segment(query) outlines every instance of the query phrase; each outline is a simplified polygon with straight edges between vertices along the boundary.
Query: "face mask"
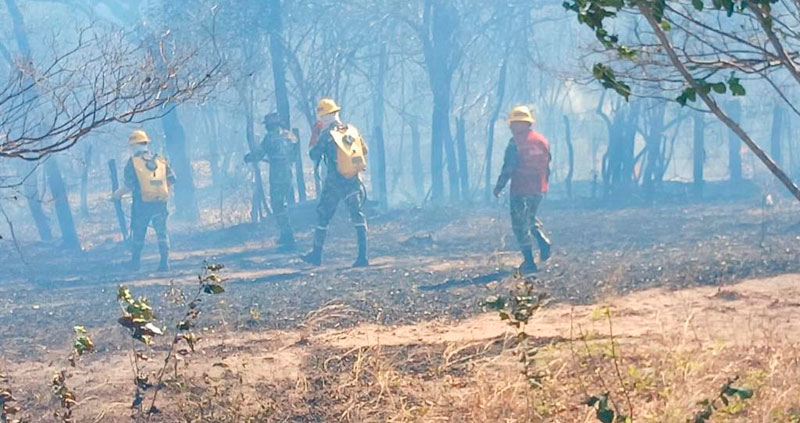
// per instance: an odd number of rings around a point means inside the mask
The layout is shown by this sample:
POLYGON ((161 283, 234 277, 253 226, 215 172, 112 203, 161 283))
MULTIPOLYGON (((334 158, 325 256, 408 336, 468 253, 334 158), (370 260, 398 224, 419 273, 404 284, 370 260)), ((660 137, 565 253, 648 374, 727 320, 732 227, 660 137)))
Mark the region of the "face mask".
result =
POLYGON ((338 113, 331 113, 333 114, 329 114, 321 116, 320 119, 326 127, 334 123, 334 122, 338 122, 338 113))
POLYGON ((129 152, 130 150, 131 155, 136 155, 136 154, 148 151, 147 145, 145 144, 136 144, 129 147, 129 152))

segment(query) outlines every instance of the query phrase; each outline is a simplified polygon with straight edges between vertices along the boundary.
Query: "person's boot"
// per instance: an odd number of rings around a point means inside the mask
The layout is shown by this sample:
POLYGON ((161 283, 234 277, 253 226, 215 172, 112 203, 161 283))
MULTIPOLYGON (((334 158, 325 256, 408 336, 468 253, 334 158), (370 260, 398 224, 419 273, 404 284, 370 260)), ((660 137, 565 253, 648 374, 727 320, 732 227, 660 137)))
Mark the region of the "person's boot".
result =
POLYGON ((312 265, 317 266, 321 266, 322 254, 326 231, 322 229, 316 229, 314 236, 314 242, 312 251, 306 254, 301 257, 304 261, 312 265))
POLYGON ((169 247, 168 243, 159 242, 159 250, 161 259, 157 270, 160 272, 165 272, 170 270, 169 257, 169 247))
POLYGON ((131 259, 126 264, 127 269, 131 271, 140 271, 140 265, 141 251, 134 248, 131 254, 131 259))
POLYGON ((353 268, 361 268, 369 266, 369 262, 367 256, 367 228, 364 226, 357 226, 356 230, 358 246, 358 255, 356 260, 353 264, 353 268))
POLYGON ((531 247, 523 247, 521 251, 524 259, 523 263, 520 265, 519 270, 522 276, 527 276, 536 273, 538 269, 535 263, 531 247))
POLYGON ((537 227, 534 232, 534 236, 536 239, 540 252, 540 260, 543 262, 549 259, 551 255, 551 242, 544 233, 541 228, 537 227))
POLYGON ((294 251, 296 248, 296 244, 295 239, 293 233, 290 229, 281 228, 281 234, 276 243, 278 246, 278 251, 287 252, 294 251))

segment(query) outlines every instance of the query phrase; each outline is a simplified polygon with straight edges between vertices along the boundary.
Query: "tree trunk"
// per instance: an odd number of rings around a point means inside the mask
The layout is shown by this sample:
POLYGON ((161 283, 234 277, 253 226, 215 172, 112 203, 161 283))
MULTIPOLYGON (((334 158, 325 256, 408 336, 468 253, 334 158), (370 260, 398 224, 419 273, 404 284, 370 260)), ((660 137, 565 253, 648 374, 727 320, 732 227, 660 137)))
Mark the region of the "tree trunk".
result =
POLYGON ((565 126, 565 140, 568 150, 568 171, 567 176, 565 181, 567 192, 568 198, 571 199, 573 198, 572 187, 572 182, 574 171, 574 151, 571 134, 571 127, 569 117, 565 114, 563 118, 565 126))
MULTIPOLYGON (((448 159, 451 157, 449 151, 452 147, 452 137, 449 125, 450 97, 449 89, 443 94, 444 89, 438 88, 439 93, 434 95, 434 102, 432 120, 431 161, 432 193, 432 198, 434 202, 441 202, 444 198, 444 152, 445 146, 448 146, 448 159)), ((452 161, 448 160, 447 166, 450 177, 450 192, 451 196, 456 195, 458 188, 458 182, 456 169, 452 161)))
MULTIPOLYGON (((291 112, 286 79, 286 54, 282 40, 283 26, 283 12, 281 0, 269 0, 269 25, 268 30, 269 34, 270 52, 277 111, 291 128, 291 112)), ((306 201, 306 189, 302 155, 299 148, 294 162, 295 178, 295 183, 297 191, 297 201, 306 201)), ((290 198, 290 203, 296 202, 293 194, 290 198)))
POLYGON ((176 213, 180 218, 188 220, 197 219, 198 211, 195 196, 195 190, 192 165, 186 147, 186 139, 183 127, 179 119, 178 111, 175 107, 161 119, 162 126, 166 139, 166 148, 170 164, 175 174, 177 181, 175 185, 175 197, 176 213))
POLYGON ((378 58, 377 69, 374 80, 373 114, 374 120, 374 137, 376 157, 371 161, 373 173, 373 189, 382 208, 386 209, 388 205, 388 199, 386 173, 386 155, 383 129, 385 109, 385 82, 388 65, 388 50, 385 43, 381 45, 379 57, 378 58))
POLYGON ((457 10, 448 2, 439 0, 427 3, 424 15, 426 33, 420 34, 423 38, 423 51, 433 97, 431 158, 432 198, 434 202, 442 202, 444 194, 443 154, 447 155, 447 166, 451 199, 457 199, 459 190, 457 162, 450 125, 451 95, 452 76, 455 66, 453 56, 457 55, 459 48, 454 39, 454 35, 458 21, 457 10))
POLYGON ((694 124, 693 129, 693 191, 695 198, 699 199, 703 197, 704 177, 704 163, 705 159, 704 138, 705 124, 704 120, 705 116, 700 112, 694 112, 693 119, 694 124))
POLYGON ((295 163, 295 176, 298 193, 298 201, 303 202, 307 201, 307 197, 305 179, 303 161, 303 156, 301 146, 299 142, 300 136, 298 128, 294 128, 293 132, 298 142, 296 150, 295 163))
MULTIPOLYGON (((24 185, 27 201, 33 218, 42 241, 48 241, 52 239, 51 229, 43 210, 39 199, 38 188, 38 181, 37 177, 38 171, 35 166, 29 169, 25 169, 25 176, 24 185)), ((31 62, 31 53, 23 16, 17 5, 15 0, 4 0, 11 19, 14 34, 19 50, 23 57, 24 63, 31 62)))
POLYGON ((84 151, 83 163, 82 164, 80 200, 81 204, 81 214, 83 218, 89 218, 88 195, 88 189, 89 169, 91 164, 92 154, 92 148, 89 144, 84 151))
POLYGON ((665 126, 664 121, 666 109, 666 103, 659 101, 654 104, 650 104, 645 115, 648 125, 648 132, 645 136, 645 156, 644 160, 642 185, 645 197, 649 201, 654 200, 656 183, 660 182, 661 178, 664 161, 663 152, 665 126))
POLYGON ((41 240, 47 242, 52 240, 52 234, 49 222, 43 210, 39 196, 38 168, 33 165, 28 169, 24 170, 26 177, 23 182, 23 186, 27 203, 41 240))
POLYGON ((214 188, 220 190, 224 189, 224 172, 222 166, 222 155, 220 151, 219 140, 219 124, 217 116, 217 109, 212 106, 207 108, 203 114, 205 131, 208 138, 209 157, 208 157, 214 188))
POLYGON ((57 216, 62 237, 62 247, 71 250, 80 250, 81 247, 75 227, 72 213, 69 204, 67 191, 55 156, 51 156, 47 161, 45 167, 47 178, 54 201, 57 216))
POLYGON ((268 28, 269 34, 270 51, 277 111, 288 122, 290 122, 290 107, 285 74, 286 70, 285 53, 283 49, 282 36, 283 29, 282 22, 282 7, 281 0, 269 0, 269 24, 268 28))
POLYGON ((484 198, 486 202, 490 202, 493 197, 493 186, 492 163, 495 133, 495 124, 499 117, 504 100, 505 89, 506 85, 507 67, 507 55, 506 55, 500 68, 500 73, 497 86, 497 96, 495 106, 490 117, 490 120, 487 126, 488 139, 485 157, 486 165, 484 180, 485 180, 485 187, 484 198))
MULTIPOLYGON (((268 207, 261 173, 260 162, 254 162, 251 166, 253 170, 254 180, 254 185, 253 196, 251 204, 251 223, 257 223, 263 220, 267 215, 268 207)), ((246 138, 250 152, 252 153, 258 149, 258 144, 255 139, 254 128, 253 96, 246 94, 247 88, 240 90, 240 101, 244 104, 245 110, 246 138)))
POLYGON ((773 159, 778 166, 783 166, 783 158, 781 145, 782 139, 783 114, 784 116, 783 108, 779 105, 775 105, 773 109, 773 116, 771 132, 771 147, 770 152, 773 159))
MULTIPOLYGON (((738 184, 742 179, 741 146, 741 141, 734 131, 729 131, 728 144, 729 166, 729 179, 731 183, 738 184)), ((742 112, 741 107, 741 103, 737 101, 731 101, 728 105, 730 117, 735 121, 740 122, 742 112)))
POLYGON ((412 142, 412 173, 415 190, 418 201, 423 201, 425 194, 423 175, 423 167, 421 157, 421 137, 416 119, 411 122, 410 126, 412 142))
POLYGON ((460 184, 457 153, 456 155, 454 140, 450 128, 450 122, 449 117, 450 105, 448 101, 446 117, 448 118, 442 122, 444 127, 439 129, 444 129, 443 134, 443 140, 446 157, 449 184, 450 202, 459 200, 460 184))
POLYGON ((461 200, 466 202, 470 201, 469 173, 468 166, 468 157, 466 143, 466 136, 465 119, 463 117, 457 118, 456 125, 457 125, 456 136, 458 152, 458 164, 461 194, 461 200))

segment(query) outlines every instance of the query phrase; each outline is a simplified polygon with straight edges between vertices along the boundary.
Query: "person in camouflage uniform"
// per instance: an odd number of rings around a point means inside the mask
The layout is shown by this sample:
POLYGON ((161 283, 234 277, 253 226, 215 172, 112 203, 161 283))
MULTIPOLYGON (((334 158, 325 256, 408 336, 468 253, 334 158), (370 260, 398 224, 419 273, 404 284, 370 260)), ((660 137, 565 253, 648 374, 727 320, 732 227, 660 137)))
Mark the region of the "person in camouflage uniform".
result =
POLYGON ((258 150, 245 156, 246 162, 254 162, 264 159, 269 163, 270 205, 275 216, 280 233, 277 243, 282 251, 291 251, 296 247, 294 234, 288 213, 288 206, 290 198, 293 194, 292 179, 292 166, 296 156, 299 145, 295 136, 289 130, 289 126, 277 112, 266 115, 263 122, 267 131, 258 150))
POLYGON ((344 201, 357 234, 358 250, 358 256, 352 267, 366 267, 370 265, 367 256, 367 223, 363 208, 365 197, 364 187, 358 175, 350 178, 343 176, 337 169, 337 147, 331 134, 332 130, 337 129, 343 131, 349 126, 341 122, 339 115, 339 107, 332 99, 322 99, 316 109, 320 120, 316 126, 312 138, 309 154, 312 160, 317 164, 324 159, 327 171, 317 207, 317 227, 314 234, 313 250, 301 258, 307 262, 317 266, 321 264, 323 248, 329 224, 334 215, 339 202, 344 201))
POLYGON ((542 225, 536 216, 538 207, 548 190, 549 166, 551 158, 549 144, 545 137, 531 128, 535 121, 529 107, 517 106, 510 112, 508 121, 513 135, 505 152, 503 167, 497 181, 494 191, 495 196, 499 196, 506 184, 511 180, 510 212, 513 230, 524 260, 519 270, 524 274, 537 272, 532 250, 532 238, 535 238, 540 250, 540 260, 545 261, 550 257, 550 241, 542 230, 542 225))
POLYGON ((134 166, 134 158, 142 158, 150 171, 154 171, 159 166, 166 166, 165 174, 170 193, 176 179, 173 171, 166 160, 148 149, 150 139, 143 130, 135 130, 129 138, 129 146, 131 150, 131 158, 127 161, 124 171, 124 185, 114 193, 114 198, 119 199, 128 192, 132 193, 131 222, 130 228, 131 232, 130 246, 131 250, 131 259, 129 263, 130 270, 139 270, 141 255, 148 227, 151 223, 156 232, 160 257, 159 271, 169 271, 169 255, 170 245, 167 227, 168 212, 166 199, 155 201, 148 201, 143 198, 141 183, 134 166))

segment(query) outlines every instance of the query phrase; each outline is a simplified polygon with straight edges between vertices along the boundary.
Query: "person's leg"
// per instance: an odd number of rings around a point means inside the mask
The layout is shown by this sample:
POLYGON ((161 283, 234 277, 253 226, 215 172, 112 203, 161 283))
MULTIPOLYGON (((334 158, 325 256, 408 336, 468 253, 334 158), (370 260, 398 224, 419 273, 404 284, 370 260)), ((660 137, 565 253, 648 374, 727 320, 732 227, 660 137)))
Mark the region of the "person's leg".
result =
POLYGON ((295 244, 294 234, 290 222, 288 214, 288 197, 290 194, 290 185, 285 181, 270 181, 270 200, 272 209, 275 216, 277 225, 280 233, 277 243, 284 248, 293 248, 295 244))
POLYGON ((129 264, 130 269, 135 271, 140 269, 140 264, 141 254, 143 247, 148 225, 151 217, 143 207, 133 206, 131 212, 131 235, 130 242, 131 258, 129 264))
POLYGON ((527 207, 526 197, 512 195, 510 199, 510 211, 513 231, 517 240, 518 245, 524 260, 519 269, 525 273, 531 273, 537 271, 533 257, 531 245, 530 226, 528 222, 527 207))
POLYGON ((536 217, 534 227, 532 230, 533 235, 537 242, 540 252, 540 260, 545 261, 549 259, 551 255, 551 242, 543 230, 543 223, 536 217))
POLYGON ((542 229, 542 223, 536 216, 543 197, 542 195, 537 195, 526 198, 527 204, 526 206, 531 236, 536 240, 540 253, 540 261, 546 261, 550 256, 550 240, 547 238, 542 229))
POLYGON ((168 212, 167 214, 166 204, 164 204, 163 209, 153 215, 152 221, 157 237, 158 246, 160 255, 160 261, 158 269, 160 271, 167 271, 170 269, 169 260, 170 244, 167 225, 168 212))
POLYGON ((356 230, 358 249, 358 256, 352 267, 367 267, 369 264, 367 253, 367 224, 365 215, 363 211, 364 196, 359 183, 357 191, 349 193, 345 199, 345 203, 349 212, 351 220, 356 230))
POLYGON ((326 181, 323 187, 319 202, 316 209, 317 213, 317 226, 315 230, 312 251, 302 257, 304 261, 317 266, 321 265, 322 253, 328 226, 334 214, 340 200, 340 196, 338 192, 338 187, 333 183, 326 181))

